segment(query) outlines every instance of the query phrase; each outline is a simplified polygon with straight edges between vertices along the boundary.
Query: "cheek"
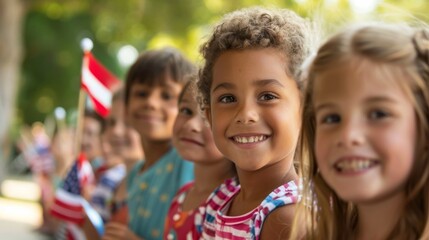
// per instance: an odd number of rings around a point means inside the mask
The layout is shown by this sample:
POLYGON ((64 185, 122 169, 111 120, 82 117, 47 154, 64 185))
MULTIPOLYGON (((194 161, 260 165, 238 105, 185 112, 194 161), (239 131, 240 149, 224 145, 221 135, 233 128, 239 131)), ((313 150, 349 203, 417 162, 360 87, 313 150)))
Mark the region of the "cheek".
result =
POLYGON ((414 163, 415 155, 416 137, 416 129, 413 127, 402 127, 403 131, 397 131, 391 130, 386 134, 384 139, 379 140, 380 147, 386 146, 385 149, 386 154, 388 154, 387 158, 392 159, 397 159, 397 162, 393 164, 394 169, 398 171, 402 170, 403 171, 407 170, 410 171, 414 163))
POLYGON ((211 113, 211 126, 212 134, 215 136, 219 136, 220 133, 225 130, 228 120, 228 116, 230 115, 225 114, 220 110, 213 110, 211 113))
POLYGON ((175 120, 175 121, 173 125, 173 134, 174 136, 178 135, 178 134, 181 130, 183 128, 184 122, 182 118, 178 115, 175 120))
POLYGON ((212 132, 209 127, 204 127, 203 130, 203 136, 205 145, 208 152, 212 155, 217 155, 221 156, 221 154, 218 149, 215 143, 212 132))
POLYGON ((174 108, 170 108, 168 111, 168 115, 169 121, 173 122, 173 124, 176 119, 178 115, 178 108, 176 107, 174 108))
POLYGON ((274 131, 277 131, 282 132, 281 136, 285 142, 281 142, 282 145, 288 145, 298 141, 300 130, 300 118, 298 114, 299 113, 292 112, 288 113, 284 113, 276 112, 276 114, 272 114, 271 117, 270 121, 274 124, 271 125, 278 129, 274 129, 274 131))
POLYGON ((315 156, 316 160, 318 165, 322 168, 324 167, 324 162, 327 161, 327 156, 329 139, 323 134, 319 132, 316 132, 315 137, 315 150, 314 148, 315 156))

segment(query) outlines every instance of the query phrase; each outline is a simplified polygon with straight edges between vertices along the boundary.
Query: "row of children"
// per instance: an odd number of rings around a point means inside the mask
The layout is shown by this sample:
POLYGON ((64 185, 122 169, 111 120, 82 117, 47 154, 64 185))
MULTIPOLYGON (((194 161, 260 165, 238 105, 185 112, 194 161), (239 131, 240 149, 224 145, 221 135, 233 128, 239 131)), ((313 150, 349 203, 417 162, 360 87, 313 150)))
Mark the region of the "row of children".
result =
MULTIPOLYGON (((195 73, 195 68, 174 49, 152 50, 141 55, 128 72, 123 105, 113 105, 112 115, 122 107, 125 128, 132 126, 138 134, 146 157, 132 167, 118 191, 123 197, 114 200, 116 209, 127 206, 126 221, 106 220, 105 232, 101 239, 385 239, 429 239, 429 158, 428 146, 429 128, 429 31, 403 25, 367 24, 348 28, 328 39, 311 59, 311 24, 290 10, 273 10, 254 7, 227 14, 216 26, 210 37, 201 47, 204 63, 195 79, 190 81, 188 76, 195 73)), ((135 141, 127 140, 129 149, 119 153, 124 159, 139 148, 136 136, 135 141)))

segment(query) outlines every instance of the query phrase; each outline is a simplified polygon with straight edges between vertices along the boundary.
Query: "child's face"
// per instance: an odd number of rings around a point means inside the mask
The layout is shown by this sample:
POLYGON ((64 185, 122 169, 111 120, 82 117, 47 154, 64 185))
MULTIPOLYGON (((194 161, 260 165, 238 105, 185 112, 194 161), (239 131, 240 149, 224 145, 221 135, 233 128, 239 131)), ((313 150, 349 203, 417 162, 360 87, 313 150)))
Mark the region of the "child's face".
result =
POLYGON ((126 150, 126 146, 128 145, 125 133, 126 133, 126 128, 124 120, 124 105, 121 101, 117 100, 118 101, 113 101, 109 115, 106 120, 105 132, 104 132, 102 141, 103 143, 103 149, 104 159, 108 166, 112 166, 122 162, 122 153, 126 150))
POLYGON ((390 197, 403 195, 404 184, 410 173, 414 160, 414 148, 416 140, 416 119, 413 104, 402 89, 392 79, 400 77, 388 72, 392 70, 393 66, 380 66, 365 60, 350 63, 348 67, 337 66, 332 70, 318 75, 315 79, 313 92, 316 121, 316 143, 315 152, 320 171, 324 179, 343 200, 359 204, 385 200, 390 197))
POLYGON ((83 132, 82 136, 81 149, 85 154, 89 161, 101 156, 101 126, 100 122, 95 119, 91 117, 84 117, 83 126, 83 132))
POLYGON ((136 129, 140 134, 143 141, 161 142, 170 140, 172 136, 172 130, 174 122, 178 112, 177 102, 178 96, 182 88, 182 84, 174 82, 169 76, 165 85, 160 85, 150 86, 143 84, 136 83, 131 87, 130 92, 127 113, 130 121, 130 125, 136 129))
POLYGON ((113 101, 111 109, 109 115, 106 120, 106 127, 103 140, 103 151, 105 160, 108 166, 112 166, 124 161, 128 161, 139 160, 143 158, 143 154, 141 152, 141 144, 139 140, 138 134, 133 129, 128 126, 125 121, 125 107, 124 103, 121 99, 117 99, 119 100, 113 101))
POLYGON ((254 171, 287 159, 287 165, 292 166, 293 158, 300 128, 300 93, 295 81, 286 74, 286 61, 273 49, 257 50, 228 51, 220 55, 213 68, 213 80, 210 92, 210 108, 207 112, 211 125, 216 144, 225 157, 233 161, 238 169, 254 171))
POLYGON ((223 158, 222 154, 218 150, 214 142, 211 130, 200 114, 197 102, 196 101, 190 90, 187 90, 183 96, 182 100, 179 104, 179 113, 176 119, 173 130, 173 143, 182 157, 187 160, 199 163, 206 163, 214 161, 218 161, 223 158))

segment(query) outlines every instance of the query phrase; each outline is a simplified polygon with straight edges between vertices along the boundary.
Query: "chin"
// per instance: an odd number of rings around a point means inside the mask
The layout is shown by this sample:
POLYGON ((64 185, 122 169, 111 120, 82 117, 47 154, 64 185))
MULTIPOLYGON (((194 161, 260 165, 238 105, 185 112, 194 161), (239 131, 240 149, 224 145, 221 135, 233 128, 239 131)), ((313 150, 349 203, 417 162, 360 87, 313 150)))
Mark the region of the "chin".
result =
MULTIPOLYGON (((345 191, 343 192, 336 192, 340 199, 344 200, 342 201, 350 202, 356 204, 360 204, 369 203, 373 201, 374 201, 375 197, 371 194, 363 192, 355 192, 345 191)), ((349 189, 352 191, 353 191, 353 189, 349 189)))

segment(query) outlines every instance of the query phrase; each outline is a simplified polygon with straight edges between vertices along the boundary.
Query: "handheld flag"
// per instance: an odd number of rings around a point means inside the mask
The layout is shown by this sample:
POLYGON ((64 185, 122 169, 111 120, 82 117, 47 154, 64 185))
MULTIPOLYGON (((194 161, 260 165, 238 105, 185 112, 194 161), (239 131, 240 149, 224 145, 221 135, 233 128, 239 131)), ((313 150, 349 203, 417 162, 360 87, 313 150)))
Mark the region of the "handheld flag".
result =
POLYGON ((81 88, 85 90, 88 94, 94 106, 95 111, 102 116, 105 117, 109 114, 111 104, 112 92, 121 82, 101 64, 92 54, 89 50, 86 50, 84 54, 82 70, 82 75, 81 88))
POLYGON ((57 190, 55 195, 54 202, 51 208, 51 214, 56 217, 67 222, 69 222, 80 225, 85 221, 85 215, 84 208, 82 204, 83 198, 81 194, 82 192, 82 187, 87 184, 92 182, 94 178, 91 167, 89 163, 85 158, 84 154, 81 154, 68 173, 64 181, 62 186, 57 190))

